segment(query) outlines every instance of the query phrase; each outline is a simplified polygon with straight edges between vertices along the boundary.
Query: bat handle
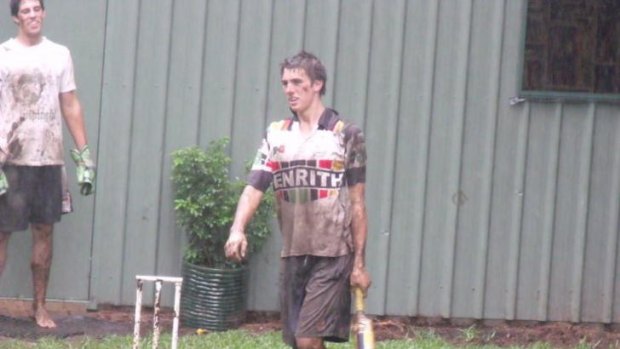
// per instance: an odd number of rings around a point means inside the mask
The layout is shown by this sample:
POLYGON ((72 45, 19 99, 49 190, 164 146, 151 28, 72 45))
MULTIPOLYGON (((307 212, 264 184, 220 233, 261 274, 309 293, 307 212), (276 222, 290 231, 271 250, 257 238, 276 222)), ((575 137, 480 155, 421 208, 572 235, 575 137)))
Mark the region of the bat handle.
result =
POLYGON ((363 312, 365 307, 364 302, 364 297, 362 289, 358 287, 354 287, 355 299, 355 308, 356 312, 363 312))

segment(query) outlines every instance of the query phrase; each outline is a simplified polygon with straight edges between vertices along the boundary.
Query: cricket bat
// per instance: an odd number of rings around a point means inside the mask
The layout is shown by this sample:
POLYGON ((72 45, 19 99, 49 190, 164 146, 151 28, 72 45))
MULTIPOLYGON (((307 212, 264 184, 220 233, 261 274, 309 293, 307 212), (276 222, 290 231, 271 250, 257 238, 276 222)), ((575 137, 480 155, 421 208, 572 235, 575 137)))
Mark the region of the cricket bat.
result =
POLYGON ((359 288, 355 288, 354 292, 355 304, 355 322, 353 326, 352 325, 356 341, 356 349, 375 349, 375 341, 372 320, 365 315, 365 308, 363 291, 359 288))

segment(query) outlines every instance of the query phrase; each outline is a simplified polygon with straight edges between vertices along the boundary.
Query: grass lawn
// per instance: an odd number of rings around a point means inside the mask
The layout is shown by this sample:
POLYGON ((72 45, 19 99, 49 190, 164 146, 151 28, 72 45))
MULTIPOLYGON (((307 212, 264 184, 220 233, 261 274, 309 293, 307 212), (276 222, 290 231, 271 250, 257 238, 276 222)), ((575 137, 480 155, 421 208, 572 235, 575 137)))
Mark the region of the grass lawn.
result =
MULTIPOLYGON (((270 332, 258 335, 242 330, 233 330, 231 331, 214 333, 203 335, 181 336, 179 343, 179 349, 280 349, 290 348, 282 343, 280 332, 270 332)), ((0 349, 20 349, 24 348, 49 349, 107 349, 132 348, 132 337, 109 337, 98 340, 85 338, 61 340, 51 339, 42 339, 35 342, 8 340, 0 341, 0 349)), ((383 341, 377 342, 376 348, 391 349, 403 349, 407 348, 424 349, 443 349, 456 348, 431 332, 419 336, 414 340, 408 339, 383 341)), ((353 343, 339 344, 329 343, 328 349, 337 349, 354 348, 353 343)), ((164 333, 160 342, 160 348, 170 348, 170 336, 164 333)), ((551 349, 550 344, 538 343, 527 348, 534 349, 551 349)), ((466 346, 460 348, 483 348, 488 349, 500 347, 486 345, 484 346, 466 346)), ((142 348, 151 348, 151 343, 147 340, 143 343, 142 348)), ((578 345, 576 349, 585 349, 590 347, 578 345)), ((524 347, 511 347, 515 349, 524 347)))

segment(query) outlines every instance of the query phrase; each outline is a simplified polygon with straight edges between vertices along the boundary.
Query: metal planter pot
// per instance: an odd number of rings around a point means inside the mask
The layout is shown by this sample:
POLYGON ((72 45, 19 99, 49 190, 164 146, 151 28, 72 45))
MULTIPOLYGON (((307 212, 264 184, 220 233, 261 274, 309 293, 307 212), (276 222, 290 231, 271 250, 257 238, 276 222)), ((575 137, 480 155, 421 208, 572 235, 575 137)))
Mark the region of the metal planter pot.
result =
POLYGON ((225 269, 209 268, 184 262, 182 267, 183 281, 183 290, 181 298, 181 321, 184 326, 205 329, 213 331, 222 331, 238 327, 245 320, 247 285, 247 267, 236 269, 225 269))

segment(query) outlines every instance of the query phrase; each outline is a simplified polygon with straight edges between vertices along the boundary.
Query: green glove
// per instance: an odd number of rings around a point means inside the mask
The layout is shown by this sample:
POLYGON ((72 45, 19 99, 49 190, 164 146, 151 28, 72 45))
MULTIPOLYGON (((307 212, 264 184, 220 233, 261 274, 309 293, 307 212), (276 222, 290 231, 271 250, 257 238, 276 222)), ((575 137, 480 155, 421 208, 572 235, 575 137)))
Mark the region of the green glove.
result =
POLYGON ((6 193, 9 187, 8 179, 7 179, 5 174, 1 167, 0 168, 0 195, 2 195, 6 193))
POLYGON ((83 195, 89 195, 95 192, 95 184, 96 174, 95 170, 96 168, 94 162, 91 157, 88 145, 85 145, 81 151, 76 149, 71 149, 71 156, 76 165, 77 180, 80 187, 80 193, 83 195))

